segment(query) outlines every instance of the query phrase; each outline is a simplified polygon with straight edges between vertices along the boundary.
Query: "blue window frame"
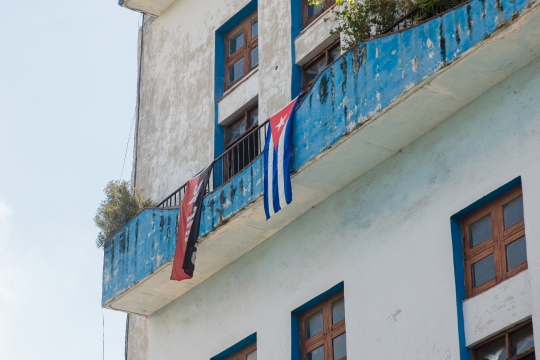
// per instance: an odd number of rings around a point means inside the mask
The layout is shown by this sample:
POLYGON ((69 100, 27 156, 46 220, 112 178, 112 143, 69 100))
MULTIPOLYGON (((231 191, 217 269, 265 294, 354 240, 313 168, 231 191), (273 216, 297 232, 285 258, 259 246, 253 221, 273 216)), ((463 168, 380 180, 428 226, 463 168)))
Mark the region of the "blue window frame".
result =
POLYGON ((231 356, 242 355, 241 360, 257 360, 256 346, 257 336, 256 332, 245 338, 217 355, 211 358, 210 360, 228 360, 231 356))
POLYGON ((451 216, 450 220, 452 243, 454 266, 454 273, 456 292, 456 302, 458 326, 458 335, 460 346, 460 360, 471 360, 471 351, 466 345, 464 325, 463 302, 466 298, 464 249, 463 248, 462 229, 461 227, 462 219, 476 211, 501 196, 507 193, 511 190, 521 185, 521 178, 518 177, 471 204, 466 208, 451 216))
POLYGON ((292 311, 291 316, 291 360, 300 360, 305 349, 302 348, 307 337, 312 342, 311 357, 314 360, 323 355, 322 359, 336 357, 340 359, 346 356, 345 329, 345 313, 344 302, 339 301, 345 297, 337 295, 344 290, 344 283, 342 282, 319 295, 292 311), (327 338, 322 337, 319 328, 323 326, 325 319, 331 323, 327 326, 332 334, 325 334, 327 338), (326 302, 329 303, 328 309, 323 310, 318 317, 318 307, 326 302))

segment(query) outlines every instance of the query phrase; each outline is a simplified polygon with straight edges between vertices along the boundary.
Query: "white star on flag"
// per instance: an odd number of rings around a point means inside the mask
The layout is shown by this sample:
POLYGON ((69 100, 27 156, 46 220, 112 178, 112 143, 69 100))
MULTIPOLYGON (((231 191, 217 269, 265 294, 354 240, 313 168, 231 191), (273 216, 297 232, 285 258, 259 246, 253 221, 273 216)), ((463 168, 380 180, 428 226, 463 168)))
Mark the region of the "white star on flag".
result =
POLYGON ((281 127, 285 125, 285 123, 286 117, 282 117, 281 116, 280 121, 276 126, 276 127, 279 131, 281 127))

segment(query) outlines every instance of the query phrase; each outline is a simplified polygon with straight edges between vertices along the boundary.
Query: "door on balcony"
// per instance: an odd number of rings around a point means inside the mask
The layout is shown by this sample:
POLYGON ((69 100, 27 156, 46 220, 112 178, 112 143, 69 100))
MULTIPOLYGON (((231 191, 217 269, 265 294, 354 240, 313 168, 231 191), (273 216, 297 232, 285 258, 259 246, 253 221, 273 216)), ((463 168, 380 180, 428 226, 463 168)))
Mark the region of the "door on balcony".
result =
POLYGON ((223 164, 224 168, 223 177, 223 181, 226 181, 242 170, 261 153, 261 141, 258 129, 258 104, 255 104, 245 111, 225 128, 225 152, 223 158, 223 164))

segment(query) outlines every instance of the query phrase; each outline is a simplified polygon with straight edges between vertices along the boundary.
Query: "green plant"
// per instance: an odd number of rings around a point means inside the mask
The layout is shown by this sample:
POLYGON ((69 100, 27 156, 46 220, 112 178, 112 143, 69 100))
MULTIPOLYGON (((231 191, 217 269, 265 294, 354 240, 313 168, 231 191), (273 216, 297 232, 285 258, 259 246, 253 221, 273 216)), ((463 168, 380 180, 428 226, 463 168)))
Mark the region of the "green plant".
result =
MULTIPOLYGON (((342 49, 346 50, 355 45, 372 37, 380 34, 388 30, 406 15, 410 21, 408 26, 419 23, 437 15, 465 1, 466 0, 336 0, 336 5, 332 11, 333 18, 325 18, 324 21, 337 21, 338 25, 329 33, 334 34, 338 33, 342 35, 342 49)), ((323 0, 308 0, 309 5, 321 6, 323 0)))
POLYGON ((97 247, 101 249, 114 234, 117 231, 144 208, 154 206, 153 202, 142 195, 138 189, 132 188, 128 181, 110 181, 107 185, 104 190, 106 197, 100 204, 95 215, 94 220, 97 227, 101 230, 98 235, 96 242, 97 247))
MULTIPOLYGON (((336 0, 336 5, 332 12, 334 18, 325 18, 325 21, 337 21, 338 25, 331 32, 331 34, 339 33, 343 35, 342 40, 342 48, 346 50, 355 45, 371 37, 379 34, 386 30, 412 8, 412 0, 367 0, 363 1, 355 0, 336 0)), ((314 5, 320 5, 323 0, 309 0, 309 4, 314 5)))

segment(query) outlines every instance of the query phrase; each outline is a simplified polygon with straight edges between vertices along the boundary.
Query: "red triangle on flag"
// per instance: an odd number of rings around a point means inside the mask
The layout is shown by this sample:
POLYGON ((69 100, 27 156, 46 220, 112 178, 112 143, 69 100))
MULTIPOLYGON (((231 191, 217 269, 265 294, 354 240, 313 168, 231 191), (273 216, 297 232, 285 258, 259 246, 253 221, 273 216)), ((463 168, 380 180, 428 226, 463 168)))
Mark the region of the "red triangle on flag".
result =
POLYGON ((293 99, 289 104, 274 115, 269 119, 270 127, 272 134, 275 150, 278 146, 280 137, 287 124, 290 119, 292 113, 296 104, 298 98, 293 99))

